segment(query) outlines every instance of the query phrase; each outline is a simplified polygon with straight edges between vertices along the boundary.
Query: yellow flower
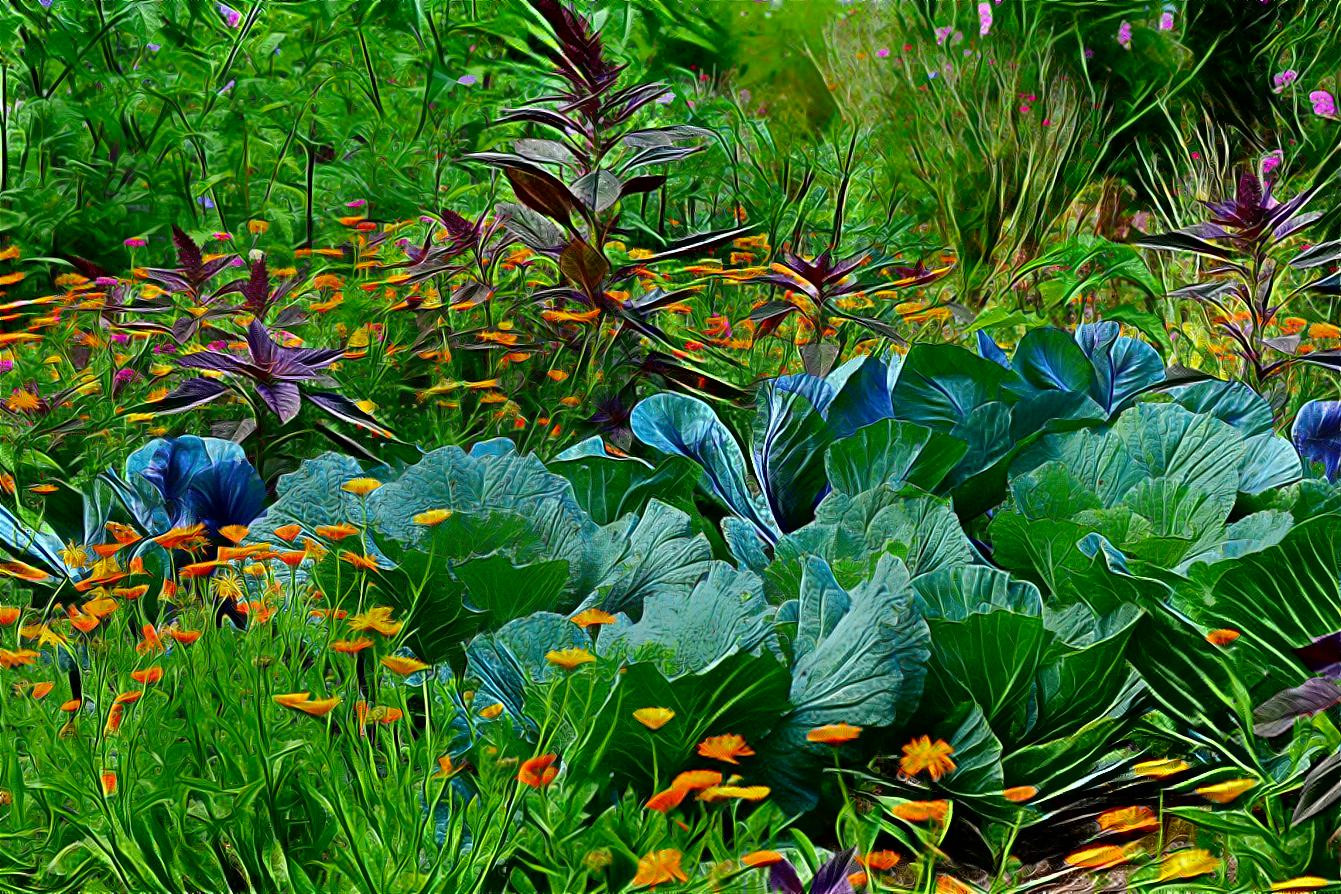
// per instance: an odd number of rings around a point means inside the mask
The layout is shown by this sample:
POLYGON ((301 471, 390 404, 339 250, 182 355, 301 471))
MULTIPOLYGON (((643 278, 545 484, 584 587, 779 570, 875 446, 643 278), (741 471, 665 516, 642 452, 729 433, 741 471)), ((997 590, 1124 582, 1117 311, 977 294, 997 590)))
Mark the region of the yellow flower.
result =
POLYGON ((584 629, 594 626, 608 625, 615 622, 615 617, 611 614, 596 608, 588 608, 573 616, 570 620, 578 626, 584 629))
POLYGON ((315 701, 310 699, 310 694, 306 692, 293 693, 274 695, 272 700, 285 707, 318 717, 323 716, 328 713, 340 703, 340 697, 333 697, 315 701))
POLYGON ((1326 879, 1312 876, 1304 876, 1270 884, 1270 890, 1274 892, 1307 892, 1319 890, 1334 884, 1326 879))
POLYGON ((857 739, 861 732, 861 727, 843 723, 836 723, 815 728, 807 732, 806 737, 807 741, 823 744, 836 745, 847 743, 857 739))
POLYGON ((1256 780, 1249 778, 1239 778, 1197 788, 1196 793, 1209 800, 1221 804, 1226 804, 1234 800, 1257 784, 1256 780))
POLYGON ((637 887, 655 886, 675 881, 687 882, 688 878, 681 866, 682 855, 680 851, 671 848, 652 852, 640 858, 635 876, 631 883, 637 887))
POLYGON ((453 514, 451 509, 431 509, 417 514, 413 516, 414 523, 423 526, 435 526, 443 522, 453 514))
POLYGON ((350 480, 344 483, 341 488, 346 492, 359 496, 365 496, 383 485, 381 482, 369 477, 358 477, 350 480))
POLYGON ((1184 761, 1177 759, 1157 759, 1141 762, 1133 765, 1132 769, 1135 774, 1151 778, 1160 778, 1178 774, 1190 769, 1190 765, 1184 761))
POLYGON ((675 716, 675 712, 666 708, 658 707, 647 707, 633 711, 634 718, 640 723, 649 729, 655 731, 661 728, 675 716))
POLYGON ((361 613, 348 617, 348 624, 351 629, 358 632, 365 632, 374 631, 384 636, 391 637, 399 633, 403 626, 403 622, 395 622, 391 621, 392 608, 383 606, 378 606, 361 613))
POLYGON ((902 748, 904 755, 900 760, 900 768, 907 776, 914 776, 924 770, 930 774, 933 780, 938 780, 943 776, 955 770, 956 766, 951 757, 955 749, 943 740, 932 741, 928 735, 914 739, 902 748))
POLYGON ((584 664, 596 661, 595 657, 585 649, 577 648, 569 648, 562 650, 552 650, 546 654, 546 660, 555 665, 567 671, 572 671, 584 664))
POLYGON ((721 785, 707 788, 701 791, 696 799, 710 803, 726 800, 734 799, 750 801, 760 801, 767 797, 771 791, 769 787, 760 785, 750 786, 721 785))
POLYGON ((430 665, 415 658, 406 656, 391 655, 381 659, 381 664, 397 674, 405 676, 428 669, 430 665))
POLYGON ((500 716, 504 708, 502 702, 496 702, 486 707, 479 711, 479 716, 487 720, 491 720, 500 716))
POLYGON ((1188 848, 1168 855, 1161 863, 1157 879, 1161 881, 1178 878, 1189 878, 1215 871, 1220 865, 1220 860, 1204 849, 1188 848))

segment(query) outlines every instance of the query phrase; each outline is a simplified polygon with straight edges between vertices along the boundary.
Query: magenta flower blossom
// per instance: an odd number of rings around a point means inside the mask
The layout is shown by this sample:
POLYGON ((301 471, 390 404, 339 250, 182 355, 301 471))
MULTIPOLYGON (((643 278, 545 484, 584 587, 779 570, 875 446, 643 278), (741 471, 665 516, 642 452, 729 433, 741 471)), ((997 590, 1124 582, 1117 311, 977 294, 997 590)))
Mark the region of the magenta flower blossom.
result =
POLYGON ((1314 90, 1309 95, 1309 99, 1312 104, 1314 114, 1323 117, 1336 118, 1336 109, 1335 100, 1332 94, 1325 90, 1314 90))
POLYGON ((218 3, 217 7, 226 24, 231 28, 238 28, 242 20, 242 15, 239 11, 232 8, 223 3, 218 3))
POLYGON ((977 7, 980 24, 980 36, 985 36, 989 34, 993 23, 992 8, 988 2, 980 2, 977 7))
POLYGON ((888 58, 890 54, 890 51, 888 47, 880 47, 876 52, 876 56, 881 59, 888 58))
POLYGON ((1274 75, 1273 80, 1274 88, 1274 92, 1280 93, 1292 84, 1297 78, 1297 72, 1292 69, 1287 69, 1274 75))
POLYGON ((953 25, 949 25, 936 28, 934 32, 936 43, 943 46, 954 30, 953 25))
POLYGON ((124 240, 123 244, 128 247, 143 247, 147 245, 147 240, 145 237, 130 237, 124 240))
POLYGON ((1117 42, 1122 46, 1124 50, 1130 50, 1132 42, 1132 27, 1129 21, 1123 20, 1120 24, 1117 34, 1117 42))
POLYGON ((349 201, 345 203, 345 206, 349 208, 363 208, 367 203, 365 199, 360 198, 349 201))
POLYGON ((478 80, 475 75, 467 74, 456 79, 458 83, 464 86, 472 86, 477 83, 478 80))
POLYGON ((1172 12, 1163 12, 1159 18, 1158 27, 1159 31, 1172 31, 1174 27, 1174 17, 1172 12))
POLYGON ((1283 150, 1276 149, 1264 156, 1261 160, 1261 168, 1263 179, 1266 179, 1283 161, 1283 150))

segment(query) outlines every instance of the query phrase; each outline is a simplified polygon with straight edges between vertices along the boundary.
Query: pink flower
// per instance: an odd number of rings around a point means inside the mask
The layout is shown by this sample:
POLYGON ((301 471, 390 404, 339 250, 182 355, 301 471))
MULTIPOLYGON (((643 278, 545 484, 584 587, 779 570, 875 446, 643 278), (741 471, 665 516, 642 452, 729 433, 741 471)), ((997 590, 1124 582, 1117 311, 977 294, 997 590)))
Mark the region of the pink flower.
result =
POLYGON ((890 54, 889 48, 885 47, 880 47, 876 52, 876 56, 881 59, 888 58, 890 54))
POLYGON ((1277 149, 1264 156, 1261 160, 1261 167, 1262 175, 1264 179, 1283 162, 1283 150, 1277 149))
POLYGON ((945 41, 950 37, 954 30, 953 25, 935 28, 934 33, 937 45, 944 45, 945 41))
POLYGON ((1276 74, 1273 78, 1274 92, 1279 93, 1292 84, 1297 78, 1297 72, 1292 69, 1287 69, 1276 74))
POLYGON ((223 3, 218 3, 217 7, 220 14, 230 28, 238 28, 242 20, 242 15, 239 11, 232 8, 223 3))
POLYGON ((128 247, 143 247, 147 245, 147 240, 143 237, 131 237, 124 240, 123 244, 128 247))
POLYGON ((365 199, 355 199, 345 203, 346 207, 351 208, 359 208, 363 207, 367 204, 365 199))
POLYGON ((980 36, 986 36, 990 32, 993 22, 992 10, 991 5, 987 2, 980 2, 977 7, 980 24, 980 36))
POLYGON ((1172 31, 1174 27, 1174 17, 1172 12, 1164 12, 1160 16, 1158 24, 1158 29, 1162 31, 1172 31))
POLYGON ((1323 117, 1336 118, 1336 110, 1335 99, 1330 92, 1323 90, 1314 90, 1309 95, 1309 99, 1312 104, 1314 114, 1323 117))
POLYGON ((1132 26, 1128 21, 1124 20, 1120 24, 1117 34, 1117 42, 1122 46, 1124 50, 1130 50, 1132 41, 1132 26))

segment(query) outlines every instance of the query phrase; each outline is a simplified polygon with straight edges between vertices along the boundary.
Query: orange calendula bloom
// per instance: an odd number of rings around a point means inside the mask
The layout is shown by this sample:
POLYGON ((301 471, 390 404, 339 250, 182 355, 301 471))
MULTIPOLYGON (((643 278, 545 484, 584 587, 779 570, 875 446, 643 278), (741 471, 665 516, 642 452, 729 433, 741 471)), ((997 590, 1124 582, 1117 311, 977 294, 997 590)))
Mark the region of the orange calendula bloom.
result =
POLYGON ((132 704, 140 700, 144 694, 142 690, 132 690, 120 693, 114 698, 114 704, 121 705, 132 704))
POLYGON ((898 804, 890 808, 890 813, 897 818, 910 822, 944 822, 950 806, 949 801, 941 799, 928 801, 909 801, 898 804))
POLYGON ((452 510, 446 509, 431 509, 415 514, 413 518, 414 523, 423 526, 429 527, 436 526, 452 516, 452 510))
POLYGON ((79 699, 72 699, 63 703, 60 707, 61 712, 72 713, 78 711, 82 706, 83 702, 79 699))
POLYGON ((491 720, 496 718, 502 714, 504 707, 501 702, 496 702, 482 709, 478 712, 479 716, 487 720, 491 720))
POLYGON ((31 665, 39 655, 37 651, 26 649, 18 650, 0 649, 0 668, 9 669, 26 665, 31 665))
POLYGON ((0 626, 10 626, 16 623, 20 619, 22 612, 21 608, 6 606, 0 606, 0 626))
POLYGON ((596 658, 588 650, 577 648, 566 649, 548 652, 545 657, 548 662, 570 672, 585 664, 594 662, 596 658))
POLYGON ((166 549, 189 549, 208 543, 205 534, 205 527, 202 522, 188 527, 176 527, 163 534, 153 538, 154 542, 166 549))
POLYGON ((1137 775, 1152 778, 1162 778, 1178 774, 1190 770, 1190 763, 1177 759, 1157 759, 1133 764, 1132 771, 1137 775))
POLYGON ((1189 878, 1215 871, 1220 867, 1220 860, 1204 849, 1188 848, 1171 853, 1161 862, 1157 879, 1163 881, 1179 878, 1189 878))
POLYGON ((46 572, 20 561, 15 560, 0 562, 0 574, 31 582, 45 582, 50 577, 46 572))
POLYGON ((525 785, 535 788, 541 788, 551 783, 557 775, 559 768, 552 766, 557 760, 557 755, 552 753, 533 757, 522 763, 518 775, 518 781, 525 785))
POLYGON ((659 730, 675 717, 675 712, 669 709, 657 707, 649 707, 635 710, 632 715, 639 723, 653 731, 659 730))
POLYGON ((297 524, 287 524, 274 529, 275 536, 286 542, 292 543, 301 534, 302 530, 301 526, 297 524))
POLYGON ((672 787, 689 791, 706 789, 720 784, 723 778, 721 773, 711 770, 691 770, 679 773, 672 783, 672 787))
POLYGON ((50 693, 54 688, 54 684, 48 681, 44 681, 34 685, 30 693, 31 697, 36 700, 40 700, 50 693))
POLYGON ((688 878, 681 866, 682 856, 680 851, 672 849, 665 849, 652 852, 640 858, 637 871, 632 882, 633 886, 654 888, 659 885, 676 881, 687 882, 688 878))
POLYGON ((246 537, 249 532, 249 528, 245 525, 233 524, 219 528, 219 534, 234 544, 240 544, 246 537))
POLYGON ((163 669, 159 666, 153 666, 132 671, 131 676, 133 680, 145 685, 152 685, 160 682, 163 676, 163 669))
POLYGON ((1072 853, 1065 858, 1065 863, 1070 866, 1088 869, 1106 869, 1118 866, 1128 861, 1130 857, 1124 848, 1113 845, 1099 845, 1081 849, 1072 853))
POLYGON ((824 725, 811 730, 806 735, 806 739, 811 742, 832 745, 839 745, 856 740, 861 732, 861 727, 843 723, 824 725))
POLYGON ((1217 646, 1225 646, 1237 640, 1241 635, 1239 631, 1232 629, 1215 629, 1206 634, 1206 640, 1210 643, 1217 646))
POLYGON ((197 641, 201 635, 201 631, 185 631, 174 628, 169 628, 168 633, 175 641, 184 645, 190 645, 197 641))
POLYGON ((754 756, 755 752, 750 748, 742 736, 735 734, 728 734, 706 738, 697 745, 697 752, 700 756, 721 761, 732 764, 738 764, 737 758, 754 756))
POLYGON ((428 669, 430 665, 413 657, 392 655, 382 658, 380 663, 398 675, 405 676, 428 669))
POLYGON ((359 533, 359 528, 347 522, 343 522, 335 525, 319 525, 314 529, 318 536, 331 540, 337 541, 359 533))
POLYGON ((108 771, 104 771, 100 776, 100 782, 102 791, 105 796, 109 796, 113 794, 117 787, 117 776, 114 772, 108 771))
POLYGON ((780 862, 784 859, 783 855, 778 852, 770 850, 759 850, 741 856, 741 863, 745 866, 753 868, 767 867, 780 862))
POLYGON ((373 640, 366 638, 358 638, 351 640, 336 640, 331 643, 330 648, 337 653, 346 654, 355 654, 373 645, 373 640))
POLYGON ((672 787, 653 795, 646 803, 646 808, 658 812, 665 813, 679 806, 690 791, 689 789, 673 787, 672 787))
POLYGON ((1239 778, 1197 788, 1196 793, 1209 800, 1221 804, 1226 804, 1236 799, 1242 794, 1257 785, 1257 780, 1249 778, 1239 778))
POLYGON ((1003 790, 1002 795, 1004 799, 1013 803, 1024 803, 1029 801, 1038 795, 1038 789, 1033 786, 1025 785, 1012 787, 1003 790))
POLYGON ((357 554, 349 551, 342 551, 340 559, 352 565, 357 569, 373 571, 377 570, 379 566, 377 561, 373 556, 357 554))
POLYGON ((272 697, 274 701, 284 707, 299 711, 315 717, 325 716, 339 704, 341 699, 337 696, 319 700, 312 700, 307 692, 276 695, 272 697))
POLYGON ((1148 806, 1137 806, 1112 809, 1099 814, 1097 821, 1100 829, 1105 832, 1122 833, 1151 830, 1157 828, 1159 824, 1158 818, 1148 806))
POLYGON ((596 608, 589 608, 578 613, 570 619, 576 625, 584 629, 596 626, 606 625, 614 623, 616 619, 614 615, 596 608))
POLYGON ((975 894, 975 890, 959 880, 947 875, 942 874, 937 876, 936 881, 936 894, 975 894))
POLYGON ((709 803, 715 803, 721 801, 732 800, 759 801, 765 799, 772 792, 769 787, 760 785, 750 786, 720 785, 705 788, 698 794, 697 799, 709 803))
POLYGON ((954 771, 957 767, 951 758, 954 748, 943 740, 932 741, 929 736, 921 736, 904 745, 902 749, 904 755, 900 760, 900 770, 908 776, 915 776, 925 769, 934 780, 938 780, 945 775, 954 771))

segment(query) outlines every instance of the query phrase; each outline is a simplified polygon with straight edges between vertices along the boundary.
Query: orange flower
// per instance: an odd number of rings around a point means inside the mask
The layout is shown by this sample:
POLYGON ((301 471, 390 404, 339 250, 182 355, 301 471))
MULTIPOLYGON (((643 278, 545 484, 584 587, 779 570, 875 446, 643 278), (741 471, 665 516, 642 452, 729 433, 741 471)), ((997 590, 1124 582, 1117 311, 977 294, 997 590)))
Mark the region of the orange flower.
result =
POLYGON ((331 540, 337 541, 359 533, 359 529, 355 526, 347 522, 343 522, 335 525, 320 525, 316 527, 315 531, 318 536, 331 540))
POLYGON ((405 676, 428 669, 430 665, 412 657, 392 655, 382 658, 380 663, 398 675, 405 676))
POLYGON ((784 858, 780 853, 770 850, 759 850, 747 854, 741 857, 741 863, 747 867, 756 868, 769 866, 781 862, 784 858))
POLYGON ((117 785, 117 774, 111 771, 103 771, 100 776, 100 782, 102 791, 105 796, 110 796, 115 792, 117 785))
POLYGON ((653 795, 646 804, 647 809, 663 813, 678 807, 691 790, 674 786, 653 795))
POLYGON ((330 647, 334 652, 345 654, 354 654, 372 646, 374 642, 370 639, 364 638, 357 638, 352 640, 337 640, 332 642, 330 647))
POLYGON ((925 769, 935 781, 943 776, 955 770, 956 766, 951 757, 955 749, 943 740, 939 739, 933 743, 929 736, 920 736, 902 747, 904 755, 900 760, 900 770, 908 776, 915 776, 925 769))
POLYGON ((357 554, 349 551, 342 551, 340 556, 341 560, 346 562, 358 569, 372 571, 378 570, 378 562, 373 556, 357 554))
POLYGON ((1003 798, 1014 803, 1024 803, 1033 799, 1038 793, 1037 787, 1025 785, 1007 788, 1002 793, 1003 798))
POLYGON ((376 632, 383 636, 388 637, 394 636, 399 633, 403 626, 403 622, 395 622, 391 621, 392 608, 383 606, 378 606, 361 613, 348 617, 348 624, 351 629, 357 632, 376 632))
POLYGON ((584 629, 594 626, 606 625, 614 623, 616 619, 614 615, 595 608, 589 608, 578 613, 570 619, 576 625, 584 629))
POLYGON ((344 483, 340 488, 344 491, 361 497, 369 494, 373 491, 382 486, 381 482, 373 478, 365 477, 361 477, 352 479, 344 483))
POLYGON ((1158 827, 1159 822, 1154 812, 1148 807, 1138 805, 1130 807, 1113 809, 1105 811, 1098 816, 1097 821, 1101 830, 1106 832, 1121 833, 1150 830, 1158 827))
POLYGON ((871 851, 864 856, 858 856, 857 862, 869 869, 875 870, 879 873, 887 873, 898 865, 898 860, 903 859, 893 851, 871 851))
POLYGON ((1241 635, 1239 631, 1232 629, 1218 629, 1210 631, 1206 635, 1206 640, 1213 645, 1218 646, 1225 646, 1237 640, 1241 635))
POLYGON ((287 524, 277 528, 274 531, 275 536, 286 542, 292 542, 301 534, 302 530, 301 525, 296 524, 287 524))
POLYGON ((119 705, 132 704, 136 702, 142 698, 143 694, 143 690, 131 690, 117 695, 114 700, 114 703, 119 705))
POLYGON ((30 694, 33 699, 40 700, 50 693, 54 689, 54 684, 50 682, 44 681, 34 685, 30 694))
POLYGON ((276 704, 300 711, 314 717, 320 717, 326 715, 340 703, 340 697, 332 697, 320 700, 311 700, 308 692, 275 695, 272 697, 276 704))
POLYGON ((758 785, 750 786, 722 785, 705 788, 697 795, 698 800, 710 803, 726 800, 760 801, 767 797, 771 791, 770 787, 758 785))
POLYGON ((832 745, 838 745, 853 741, 861 734, 861 727, 843 723, 824 725, 811 730, 806 735, 806 739, 811 742, 832 745))
POLYGON ((96 629, 100 622, 97 617, 76 612, 72 608, 70 619, 71 624, 79 631, 86 634, 96 629))
POLYGON ((909 801, 898 804, 890 808, 890 813, 897 818, 910 822, 943 822, 947 815, 950 805, 948 800, 933 800, 931 801, 909 801))
POLYGON ((692 770, 679 773, 672 783, 672 787, 690 791, 704 789, 721 784, 723 778, 722 774, 716 771, 708 770, 692 770))
POLYGON ((147 668, 132 671, 131 675, 132 679, 144 685, 152 685, 161 681, 164 672, 160 666, 152 666, 147 668))
POLYGON ((557 775, 558 769, 553 765, 557 759, 557 755, 552 753, 533 757, 522 763, 517 779, 523 784, 535 788, 541 788, 551 783, 557 775))
POLYGON ((737 758, 754 756, 755 752, 749 747, 744 738, 735 733, 706 738, 697 745, 697 752, 700 756, 721 761, 732 764, 738 764, 737 758))
POLYGON ((452 510, 446 509, 432 509, 415 514, 412 519, 415 524, 428 527, 436 526, 452 516, 452 510))
POLYGON ((188 527, 180 527, 174 528, 163 534, 153 538, 154 542, 166 549, 190 549, 206 542, 204 523, 199 523, 188 527))
POLYGON ((478 712, 479 716, 487 720, 491 720, 496 718, 502 714, 504 707, 501 702, 496 702, 482 709, 478 712))
POLYGON ((1077 868, 1094 869, 1106 869, 1115 867, 1129 861, 1129 855, 1124 848, 1113 845, 1099 845, 1081 849, 1072 853, 1065 858, 1066 864, 1077 868))
POLYGON ((9 669, 26 665, 31 665, 40 653, 33 650, 25 649, 15 651, 6 649, 0 649, 0 668, 9 669))
POLYGON ((676 881, 687 882, 688 878, 681 866, 682 856, 680 851, 672 849, 665 849, 652 852, 640 858, 637 871, 632 882, 633 886, 654 888, 658 885, 676 881))
POLYGON ((60 707, 61 712, 72 713, 78 711, 82 706, 82 700, 78 699, 72 699, 63 703, 60 707))
POLYGON ((18 561, 2 561, 0 565, 0 574, 31 582, 43 582, 49 578, 48 574, 28 564, 18 561))
POLYGON ((221 527, 218 530, 219 534, 234 544, 240 544, 246 537, 249 532, 249 528, 244 525, 234 524, 221 527))
POLYGON ((169 628, 168 633, 174 640, 183 645, 190 645, 197 641, 201 635, 201 631, 187 631, 179 630, 175 628, 169 628))
POLYGON ((11 626, 19 620, 22 614, 21 608, 6 606, 0 606, 0 626, 11 626))
POLYGON ((936 877, 936 894, 975 894, 974 889, 962 882, 948 875, 941 874, 936 877))
POLYGON ((1184 761, 1177 759, 1157 759, 1138 763, 1133 765, 1132 770, 1136 775, 1152 778, 1161 778, 1178 774, 1190 769, 1190 765, 1184 761))

